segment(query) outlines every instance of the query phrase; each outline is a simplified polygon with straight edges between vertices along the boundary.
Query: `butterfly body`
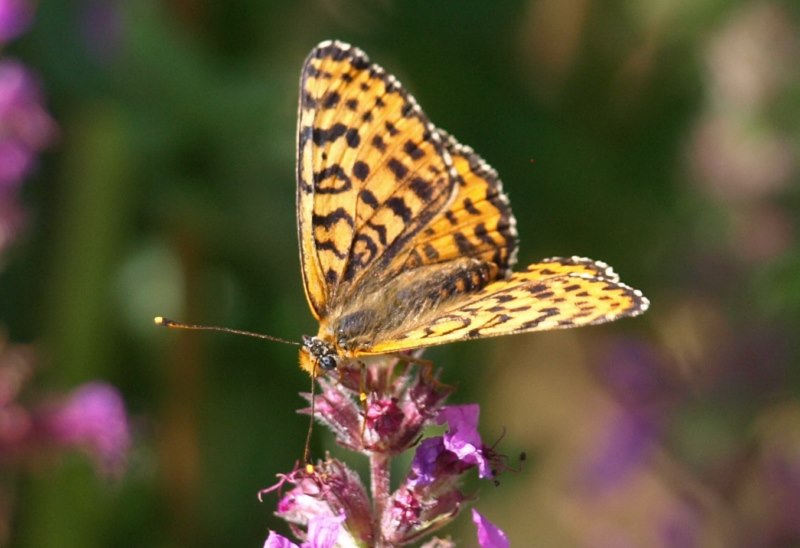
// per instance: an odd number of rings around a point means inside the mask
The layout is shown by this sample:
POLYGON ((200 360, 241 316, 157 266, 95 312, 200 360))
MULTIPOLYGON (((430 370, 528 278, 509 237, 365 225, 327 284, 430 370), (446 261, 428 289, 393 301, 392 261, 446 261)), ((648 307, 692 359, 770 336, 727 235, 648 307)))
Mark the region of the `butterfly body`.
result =
POLYGON ((371 354, 370 349, 375 340, 375 333, 382 333, 389 338, 394 337, 396 332, 404 330, 407 325, 424 324, 427 316, 444 306, 450 301, 459 299, 463 294, 480 290, 494 280, 497 274, 496 265, 471 259, 461 259, 441 265, 427 266, 399 274, 380 287, 364 288, 342 303, 339 309, 331 311, 328 319, 321 319, 319 332, 307 345, 308 352, 319 357, 334 354, 337 362, 371 354))
POLYGON ((307 300, 321 327, 316 337, 304 337, 300 365, 312 375, 367 356, 396 353, 459 340, 600 323, 643 312, 649 304, 641 293, 621 283, 607 264, 577 257, 549 259, 513 273, 517 247, 516 223, 496 172, 472 150, 432 124, 400 83, 356 48, 339 42, 322 42, 308 57, 302 70, 298 126, 297 200, 301 265, 307 300))

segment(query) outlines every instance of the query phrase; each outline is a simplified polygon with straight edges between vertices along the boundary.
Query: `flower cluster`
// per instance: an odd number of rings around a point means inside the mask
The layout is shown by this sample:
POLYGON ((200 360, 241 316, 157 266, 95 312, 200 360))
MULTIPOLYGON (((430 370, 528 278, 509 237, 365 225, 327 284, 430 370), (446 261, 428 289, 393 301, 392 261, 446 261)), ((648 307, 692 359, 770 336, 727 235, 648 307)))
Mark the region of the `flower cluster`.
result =
POLYGON ((130 442, 128 422, 123 401, 117 390, 105 383, 95 381, 80 385, 67 395, 39 397, 29 404, 28 386, 34 372, 34 352, 32 347, 25 345, 14 345, 0 338, 0 464, 6 469, 21 466, 36 458, 65 449, 76 449, 90 454, 102 474, 116 475, 124 469, 130 442))
MULTIPOLYGON (((9 57, 0 57, 0 252, 15 238, 23 223, 24 213, 18 202, 18 194, 21 184, 34 169, 39 152, 53 142, 56 134, 56 125, 44 106, 43 97, 37 79, 25 65, 9 57)), ((0 47, 26 30, 33 18, 33 4, 26 0, 0 0, 0 47)))
MULTIPOLYGON (((341 368, 334 378, 319 378, 321 393, 307 398, 312 405, 300 411, 314 414, 314 418, 332 431, 341 446, 367 456, 370 464, 371 487, 369 495, 359 476, 341 461, 329 456, 313 465, 299 466, 287 474, 280 475, 278 484, 262 491, 259 496, 275 491, 282 492, 276 514, 288 522, 294 535, 303 541, 300 545, 274 532, 270 533, 264 548, 326 548, 336 546, 397 546, 420 541, 454 519, 465 504, 473 502, 474 497, 461 492, 460 485, 465 474, 474 468, 481 478, 492 479, 505 468, 504 458, 482 443, 477 429, 479 410, 477 405, 443 406, 453 389, 438 382, 430 373, 430 368, 402 365, 393 360, 380 360, 361 368, 341 368), (413 448, 415 452, 409 471, 396 489, 391 492, 389 474, 391 458, 413 448), (446 425, 444 434, 422 439, 426 427, 446 425)), ((478 529, 478 540, 483 548, 509 546, 504 534, 473 509, 473 519, 478 529)), ((432 538, 423 545, 430 547, 456 546, 450 539, 432 538)))
MULTIPOLYGON (((38 393, 31 382, 35 371, 35 351, 32 345, 11 344, 0 329, 0 472, 4 477, 26 472, 40 460, 55 457, 66 451, 82 451, 90 456, 100 474, 117 476, 124 471, 130 443, 129 425, 123 400, 117 390, 106 383, 96 381, 84 383, 68 394, 38 393)), ((25 217, 19 198, 20 187, 35 167, 38 154, 54 140, 57 130, 56 124, 44 107, 44 102, 38 80, 22 62, 0 56, 0 263, 10 243, 16 239, 25 217)), ((0 0, 0 47, 26 30, 33 20, 35 3, 28 0, 0 0)), ((10 531, 14 482, 4 482, 0 492, 0 545, 6 545, 10 531)))

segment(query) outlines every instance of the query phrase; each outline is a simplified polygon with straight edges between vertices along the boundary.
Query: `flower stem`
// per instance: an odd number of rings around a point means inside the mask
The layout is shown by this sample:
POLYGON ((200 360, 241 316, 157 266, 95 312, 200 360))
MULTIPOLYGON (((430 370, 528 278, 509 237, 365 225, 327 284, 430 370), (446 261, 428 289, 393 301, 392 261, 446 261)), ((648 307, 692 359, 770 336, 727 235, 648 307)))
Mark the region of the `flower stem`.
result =
POLYGON ((369 456, 370 470, 371 490, 374 510, 373 514, 375 520, 374 529, 378 538, 376 538, 376 546, 383 546, 383 540, 380 530, 380 523, 387 503, 390 495, 390 460, 387 455, 382 453, 372 452, 369 456))

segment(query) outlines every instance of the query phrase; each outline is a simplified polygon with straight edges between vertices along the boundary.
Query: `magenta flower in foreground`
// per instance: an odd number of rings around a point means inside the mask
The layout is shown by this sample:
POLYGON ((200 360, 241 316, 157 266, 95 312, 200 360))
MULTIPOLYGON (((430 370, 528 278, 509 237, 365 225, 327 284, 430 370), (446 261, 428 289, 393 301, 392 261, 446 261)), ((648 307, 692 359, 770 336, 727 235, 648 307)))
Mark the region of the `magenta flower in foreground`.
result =
MULTIPOLYGON (((260 494, 287 489, 278 502, 276 514, 288 522, 300 545, 274 532, 270 533, 264 548, 330 548, 334 546, 398 546, 419 542, 456 518, 463 507, 476 497, 462 493, 460 486, 466 473, 475 468, 481 478, 494 478, 496 470, 505 470, 504 459, 483 443, 477 429, 480 408, 476 405, 442 406, 452 389, 436 381, 430 371, 408 366, 396 367, 396 363, 377 362, 367 366, 366 371, 338 370, 339 378, 320 378, 321 393, 314 395, 315 418, 334 432, 340 445, 369 457, 371 487, 369 494, 358 475, 339 460, 329 457, 316 463, 313 467, 299 466, 287 474, 279 475, 280 481, 260 494), (390 458, 416 446, 416 451, 409 472, 392 493, 390 487, 390 458), (444 435, 421 439, 424 427, 444 423, 448 428, 444 435)), ((479 538, 504 539, 504 533, 484 519, 479 527, 479 538)), ((423 546, 441 548, 456 546, 450 539, 429 538, 423 546)), ((485 543, 480 541, 485 548, 503 547, 508 545, 485 543)))

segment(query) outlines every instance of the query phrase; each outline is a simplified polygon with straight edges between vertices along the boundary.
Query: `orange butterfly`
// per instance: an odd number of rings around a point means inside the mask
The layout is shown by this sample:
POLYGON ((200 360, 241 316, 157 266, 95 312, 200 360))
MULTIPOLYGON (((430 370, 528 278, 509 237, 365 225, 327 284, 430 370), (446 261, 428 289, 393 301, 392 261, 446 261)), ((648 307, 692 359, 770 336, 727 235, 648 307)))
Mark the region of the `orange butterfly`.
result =
MULTIPOLYGON (((431 124, 414 99, 393 76, 371 62, 361 50, 335 40, 319 43, 306 59, 301 75, 297 147, 297 212, 301 265, 307 301, 320 326, 317 336, 303 338, 299 364, 313 377, 366 356, 395 354, 454 341, 597 324, 643 313, 650 303, 640 292, 622 283, 608 264, 579 257, 546 259, 513 273, 517 250, 516 223, 496 172, 470 148, 431 124)), ((157 317, 155 322, 165 326, 228 331, 288 342, 273 337, 228 329, 188 325, 157 317)))

